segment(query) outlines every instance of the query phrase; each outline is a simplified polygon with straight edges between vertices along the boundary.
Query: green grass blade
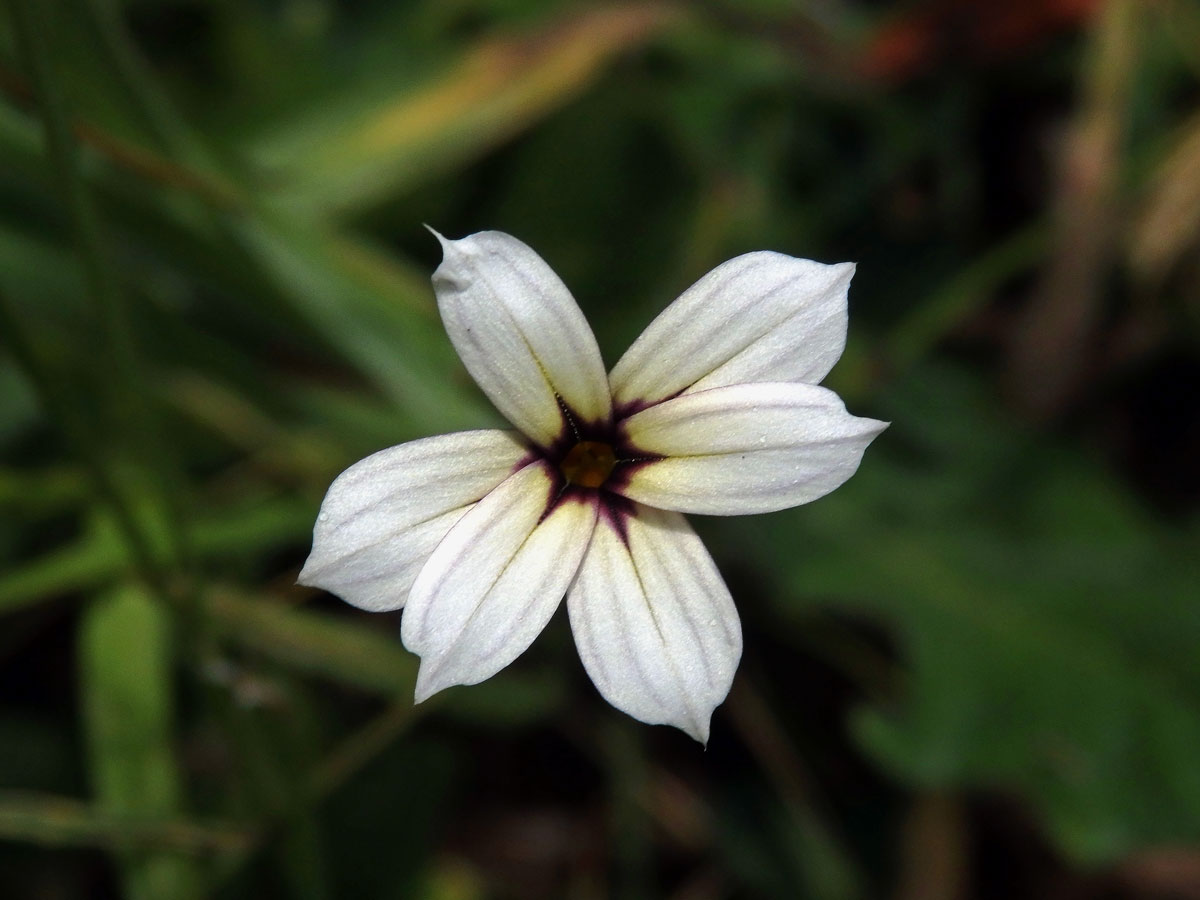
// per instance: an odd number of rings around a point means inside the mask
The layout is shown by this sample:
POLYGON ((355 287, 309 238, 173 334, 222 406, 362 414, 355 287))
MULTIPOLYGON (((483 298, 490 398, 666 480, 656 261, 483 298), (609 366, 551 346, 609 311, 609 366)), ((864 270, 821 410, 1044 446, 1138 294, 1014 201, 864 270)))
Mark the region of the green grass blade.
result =
POLYGON ((616 56, 635 46, 675 18, 668 7, 630 4, 600 7, 565 17, 528 34, 487 39, 470 50, 447 73, 415 89, 407 85, 379 104, 347 114, 343 110, 361 105, 360 93, 324 107, 321 115, 292 126, 288 132, 264 141, 258 155, 268 167, 281 171, 288 184, 278 195, 283 203, 312 210, 347 210, 369 206, 432 177, 456 169, 488 149, 514 136, 582 92, 616 56))
POLYGON ((0 838, 52 848, 93 847, 121 853, 156 852, 170 851, 192 855, 224 854, 244 851, 251 843, 252 833, 242 827, 227 823, 197 823, 187 819, 120 814, 71 798, 28 791, 0 791, 0 838))
MULTIPOLYGON (((169 619, 165 611, 140 590, 130 587, 117 589, 102 596, 87 611, 82 622, 79 646, 82 690, 92 781, 98 805, 104 810, 119 815, 176 817, 184 805, 182 781, 172 746, 174 711, 170 657, 169 619)), ((168 851, 130 850, 117 853, 125 894, 132 900, 199 897, 202 893, 201 872, 193 862, 168 851)))

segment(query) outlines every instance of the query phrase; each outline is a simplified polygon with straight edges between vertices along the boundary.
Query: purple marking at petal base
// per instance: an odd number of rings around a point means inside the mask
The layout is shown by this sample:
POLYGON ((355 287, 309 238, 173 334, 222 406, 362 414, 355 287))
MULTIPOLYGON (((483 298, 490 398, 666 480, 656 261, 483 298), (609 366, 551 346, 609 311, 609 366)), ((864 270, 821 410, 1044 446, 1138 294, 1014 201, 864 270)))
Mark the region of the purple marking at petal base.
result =
POLYGON ((604 490, 619 495, 628 487, 633 475, 640 469, 664 458, 662 455, 643 454, 635 457, 619 457, 611 475, 605 483, 604 490))
POLYGON ((615 420, 619 422, 653 405, 641 399, 626 402, 618 405, 614 405, 613 415, 615 420))
POLYGON ((679 396, 692 385, 688 385, 675 392, 654 402, 650 402, 640 399, 635 399, 622 404, 614 404, 613 419, 618 423, 644 410, 675 398, 679 396))
MULTIPOLYGON (((620 493, 637 470, 664 457, 640 450, 628 437, 621 420, 636 411, 633 404, 622 407, 613 419, 605 421, 585 421, 559 399, 564 421, 559 436, 547 447, 535 446, 516 468, 538 461, 547 462, 552 483, 543 520, 561 504, 567 502, 598 503, 600 516, 608 521, 624 543, 628 544, 627 519, 634 514, 635 504, 620 493), (605 483, 596 489, 568 483, 560 466, 574 447, 581 442, 594 442, 606 444, 611 447, 616 457, 616 465, 605 483)), ((636 408, 646 408, 653 404, 639 403, 636 408)))
POLYGON ((608 522, 624 543, 628 546, 627 520, 635 514, 635 505, 631 500, 603 489, 581 487, 562 482, 562 486, 552 497, 542 518, 547 516, 561 505, 567 503, 593 504, 597 506, 599 518, 608 522))
POLYGON ((510 475, 514 474, 527 466, 543 459, 543 455, 538 449, 531 447, 514 465, 510 471, 510 475))
POLYGON ((635 513, 635 508, 633 502, 622 496, 605 491, 601 491, 599 513, 600 517, 608 522, 627 548, 629 544, 627 522, 635 513))

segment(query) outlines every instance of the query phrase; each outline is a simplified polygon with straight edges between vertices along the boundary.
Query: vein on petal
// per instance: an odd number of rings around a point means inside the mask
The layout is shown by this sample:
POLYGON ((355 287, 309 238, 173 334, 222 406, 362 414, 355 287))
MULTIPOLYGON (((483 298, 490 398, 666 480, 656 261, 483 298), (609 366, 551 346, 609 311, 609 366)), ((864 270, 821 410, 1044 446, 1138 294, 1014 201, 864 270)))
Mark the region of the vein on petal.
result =
MULTIPOLYGON (((446 645, 431 667, 431 675, 442 667, 444 663, 452 654, 455 647, 491 594, 496 585, 511 568, 517 558, 536 532, 542 526, 544 519, 539 518, 537 524, 528 532, 497 573, 490 581, 486 589, 482 592, 471 610, 464 619, 461 627, 450 644, 446 645)), ((551 500, 547 499, 547 509, 551 500)), ((493 525, 499 523, 498 518, 493 525)), ((426 619, 421 622, 424 626, 426 619)))
MULTIPOLYGON (((695 619, 693 613, 679 591, 673 591, 672 598, 675 602, 682 617, 687 624, 688 629, 695 640, 695 645, 701 649, 700 658, 701 665, 704 670, 707 681, 711 687, 713 682, 711 661, 695 619)), ((649 541, 646 552, 655 559, 656 564, 665 571, 669 571, 661 547, 657 546, 658 541, 649 541)), ((672 550, 690 563, 689 553, 676 545, 672 550)), ((704 580, 697 578, 695 583, 703 586, 704 580)), ((668 578, 674 588, 674 579, 668 578)))
MULTIPOLYGON (((632 568, 639 587, 639 592, 654 625, 669 670, 676 687, 678 694, 693 720, 692 724, 696 726, 698 731, 702 731, 703 717, 697 715, 681 673, 672 655, 668 649, 668 643, 652 601, 643 581, 639 566, 631 547, 628 552, 632 568)), ((645 521, 641 521, 642 534, 640 542, 645 547, 648 527, 645 521)), ((654 551, 650 551, 650 556, 655 557, 654 551)))

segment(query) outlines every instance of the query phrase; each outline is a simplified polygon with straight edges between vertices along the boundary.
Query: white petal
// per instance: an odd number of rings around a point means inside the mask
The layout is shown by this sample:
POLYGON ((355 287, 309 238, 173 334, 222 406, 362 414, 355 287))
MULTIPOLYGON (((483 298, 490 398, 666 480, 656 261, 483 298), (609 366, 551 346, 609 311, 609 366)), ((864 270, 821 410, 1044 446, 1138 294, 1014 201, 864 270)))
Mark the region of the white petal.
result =
POLYGON ((324 499, 314 529, 313 548, 299 576, 300 583, 330 591, 355 606, 375 612, 403 607, 415 577, 440 540, 472 505, 510 475, 529 450, 513 433, 498 431, 470 431, 417 440, 375 453, 348 468, 332 483, 324 499))
POLYGON ((762 251, 741 255, 718 266, 694 284, 656 318, 613 368, 610 379, 616 404, 650 404, 685 391, 698 391, 737 383, 795 381, 815 384, 822 380, 843 352, 847 328, 847 292, 854 264, 827 265, 774 252, 762 251))
POLYGON ((681 396, 637 413, 624 422, 627 436, 639 452, 665 457, 634 469, 621 493, 637 501, 666 509, 711 515, 735 515, 768 512, 807 503, 841 486, 857 469, 865 448, 888 424, 850 415, 836 393, 814 385, 769 383, 736 385, 681 396))
POLYGON ((607 421, 612 406, 603 362, 589 325, 564 284, 533 250, 515 238, 499 232, 481 232, 453 242, 439 236, 445 257, 432 277, 440 310, 449 336, 470 374, 499 410, 510 422, 539 444, 548 445, 560 435, 564 424, 558 397, 585 421, 607 421))
POLYGON ((595 502, 563 501, 545 516, 557 484, 544 461, 525 466, 489 494, 455 525, 434 552, 415 582, 402 622, 402 639, 406 647, 422 657, 416 690, 417 703, 448 686, 482 682, 506 666, 528 647, 555 611, 578 568, 597 517, 595 502))
POLYGON ((735 607, 715 564, 684 518, 676 513, 635 506, 635 514, 617 520, 602 517, 567 600, 573 634, 584 666, 601 694, 614 706, 644 722, 677 726, 702 743, 707 743, 711 714, 728 694, 742 650, 741 628, 735 607))

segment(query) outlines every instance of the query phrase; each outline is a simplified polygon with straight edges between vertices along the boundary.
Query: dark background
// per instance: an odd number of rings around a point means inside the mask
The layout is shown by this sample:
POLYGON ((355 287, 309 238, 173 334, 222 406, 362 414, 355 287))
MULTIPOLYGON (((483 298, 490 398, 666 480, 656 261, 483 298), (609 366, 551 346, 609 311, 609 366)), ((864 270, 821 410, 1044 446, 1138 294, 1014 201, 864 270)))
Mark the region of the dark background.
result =
POLYGON ((5 898, 782 898, 934 900, 1200 898, 1200 264, 1200 5, 1190 0, 927 0, 598 5, 528 1, 8 0, 0 20, 0 886, 5 898), (607 706, 585 679, 562 612, 527 654, 489 682, 412 707, 415 661, 398 643, 398 615, 367 615, 294 583, 322 494, 336 473, 370 451, 428 434, 497 424, 440 331, 428 279, 440 255, 423 222, 453 237, 495 227, 532 244, 573 288, 610 365, 661 308, 717 262, 753 248, 858 264, 847 353, 827 381, 855 413, 893 421, 847 486, 812 505, 753 519, 694 519, 739 604, 747 646, 731 697, 716 713, 708 751, 677 731, 638 724, 607 706))

